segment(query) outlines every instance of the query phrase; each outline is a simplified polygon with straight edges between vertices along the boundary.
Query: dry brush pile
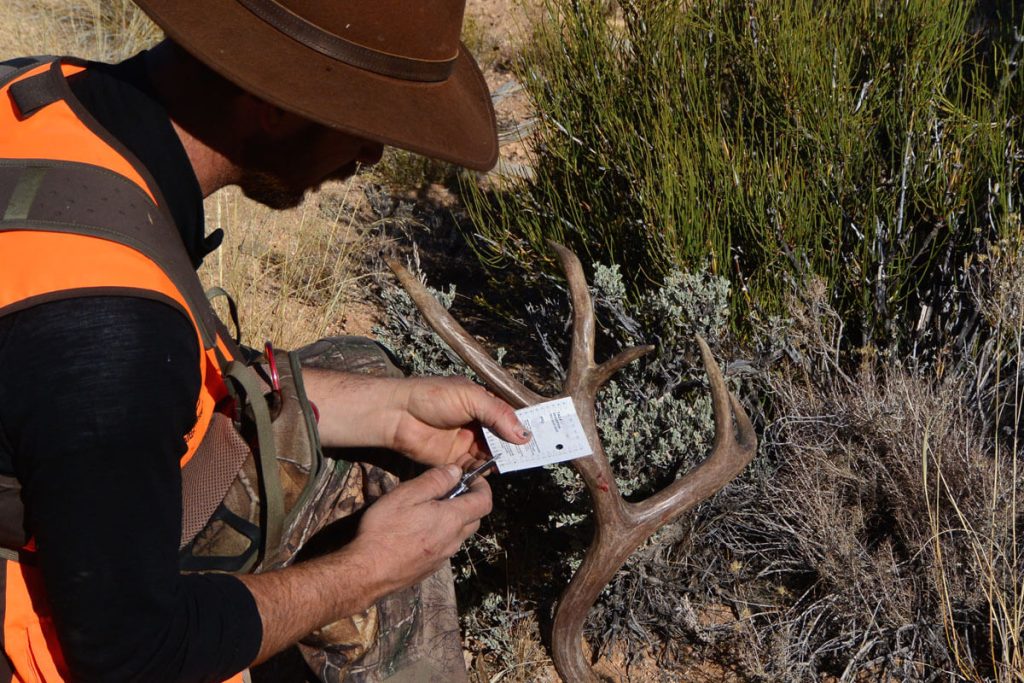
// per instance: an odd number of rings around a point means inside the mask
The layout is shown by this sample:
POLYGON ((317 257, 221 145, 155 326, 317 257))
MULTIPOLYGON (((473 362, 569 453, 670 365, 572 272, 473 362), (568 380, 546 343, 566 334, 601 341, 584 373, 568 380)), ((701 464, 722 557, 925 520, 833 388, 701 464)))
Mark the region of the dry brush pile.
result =
MULTIPOLYGON (((1023 672, 1019 651, 1024 561, 1016 534, 1020 511, 1016 502, 1024 484, 1016 475, 1020 449, 1015 437, 999 437, 969 404, 975 378, 969 371, 949 372, 941 378, 897 364, 867 364, 849 375, 834 370, 826 374, 788 362, 766 380, 775 418, 765 427, 765 476, 750 484, 743 506, 719 520, 702 543, 727 547, 732 565, 718 567, 708 595, 721 595, 743 619, 743 638, 721 633, 746 671, 773 680, 817 680, 824 672, 851 681, 859 675, 897 680, 1013 680, 1023 672)), ((814 338, 820 339, 821 318, 810 318, 814 338)), ((836 348, 804 348, 827 355, 836 348)))

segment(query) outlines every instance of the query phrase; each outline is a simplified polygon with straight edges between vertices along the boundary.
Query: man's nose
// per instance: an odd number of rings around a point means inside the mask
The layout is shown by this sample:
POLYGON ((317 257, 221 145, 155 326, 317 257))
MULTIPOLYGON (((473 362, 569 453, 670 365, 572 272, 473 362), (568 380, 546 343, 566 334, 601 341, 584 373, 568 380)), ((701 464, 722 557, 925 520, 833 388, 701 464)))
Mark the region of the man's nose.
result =
POLYGON ((379 162, 382 157, 384 147, 381 143, 366 141, 361 147, 357 155, 356 159, 362 166, 371 166, 379 162))

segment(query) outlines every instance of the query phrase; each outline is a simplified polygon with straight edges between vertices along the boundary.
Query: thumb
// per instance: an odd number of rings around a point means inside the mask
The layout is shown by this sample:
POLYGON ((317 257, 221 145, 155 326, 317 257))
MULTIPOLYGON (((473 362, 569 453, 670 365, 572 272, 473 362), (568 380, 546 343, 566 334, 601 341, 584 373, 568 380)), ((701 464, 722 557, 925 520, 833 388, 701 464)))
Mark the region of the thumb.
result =
POLYGON ((404 482, 394 491, 401 491, 403 496, 413 503, 433 501, 448 493, 459 481, 462 471, 457 465, 451 464, 442 467, 436 467, 428 470, 414 479, 404 482))
POLYGON ((530 433, 519 420, 514 410, 509 404, 497 397, 490 394, 482 389, 475 395, 476 401, 472 411, 479 422, 494 432, 497 436, 506 441, 517 444, 526 444, 531 438, 530 433))

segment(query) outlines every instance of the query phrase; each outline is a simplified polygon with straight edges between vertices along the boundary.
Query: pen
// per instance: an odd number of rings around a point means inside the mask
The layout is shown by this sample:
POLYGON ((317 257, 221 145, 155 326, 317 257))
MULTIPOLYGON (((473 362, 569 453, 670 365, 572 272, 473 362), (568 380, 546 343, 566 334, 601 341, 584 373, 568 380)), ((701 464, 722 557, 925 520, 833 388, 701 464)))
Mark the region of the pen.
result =
POLYGON ((496 459, 492 458, 481 465, 467 472, 462 475, 458 484, 440 499, 443 500, 449 500, 459 496, 468 491, 473 481, 479 476, 487 471, 491 467, 496 465, 496 459))

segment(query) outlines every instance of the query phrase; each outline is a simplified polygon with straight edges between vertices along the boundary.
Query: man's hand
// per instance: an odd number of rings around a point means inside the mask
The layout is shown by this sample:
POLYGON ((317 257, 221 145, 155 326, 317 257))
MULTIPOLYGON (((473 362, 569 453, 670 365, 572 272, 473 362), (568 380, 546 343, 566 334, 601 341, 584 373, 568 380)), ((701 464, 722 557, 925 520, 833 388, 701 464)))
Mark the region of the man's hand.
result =
POLYGON ((479 526, 480 518, 491 511, 491 491, 485 480, 477 478, 469 492, 452 500, 437 500, 457 484, 461 471, 456 465, 429 470, 417 478, 403 483, 379 499, 365 511, 355 539, 338 551, 273 572, 239 577, 253 595, 263 623, 263 638, 257 664, 314 630, 340 618, 361 612, 383 596, 422 580, 438 569, 479 526))
POLYGON ((487 453, 478 427, 485 426, 507 441, 518 444, 526 443, 530 438, 508 404, 464 377, 417 377, 402 379, 376 378, 319 370, 306 370, 304 376, 308 394, 321 410, 320 437, 325 446, 358 446, 383 447, 398 451, 423 464, 437 466, 454 463, 464 466, 487 453))
POLYGON ((488 457, 486 447, 478 426, 486 426, 504 440, 519 444, 528 443, 530 436, 516 416, 511 406, 464 377, 411 378, 402 387, 398 395, 404 408, 399 413, 389 448, 401 452, 420 463, 436 466, 454 462, 464 467, 472 460, 488 457))
POLYGON ((377 562, 373 572, 388 581, 379 591, 385 594, 420 581, 436 571, 479 527, 481 518, 492 510, 491 491, 486 481, 477 478, 468 492, 452 500, 438 500, 458 483, 462 471, 455 464, 441 468, 434 468, 414 479, 401 484, 369 507, 361 520, 358 533, 350 548, 354 552, 365 552, 377 562))

